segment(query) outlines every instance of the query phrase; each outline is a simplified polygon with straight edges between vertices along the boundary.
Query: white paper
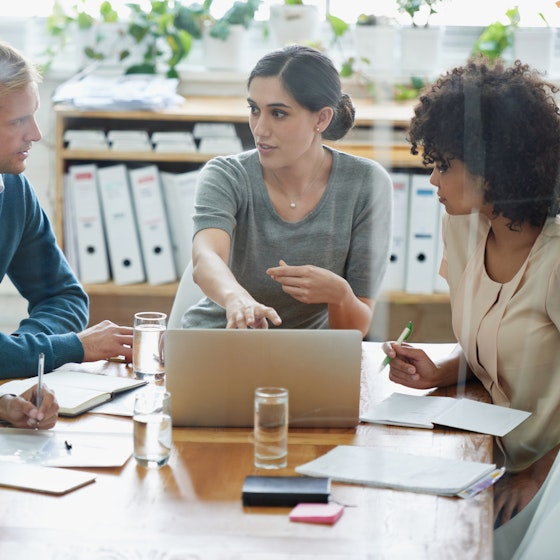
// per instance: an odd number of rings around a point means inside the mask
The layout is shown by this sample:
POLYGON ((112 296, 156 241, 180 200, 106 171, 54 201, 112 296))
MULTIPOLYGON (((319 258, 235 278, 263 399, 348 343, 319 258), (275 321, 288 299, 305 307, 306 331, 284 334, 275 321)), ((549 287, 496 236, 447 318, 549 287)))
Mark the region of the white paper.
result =
POLYGON ((442 397, 436 398, 398 393, 394 393, 389 397, 382 401, 360 417, 360 421, 375 423, 425 428, 429 429, 433 428, 433 418, 437 416, 454 403, 452 397, 442 397))
POLYGON ((72 471, 35 465, 27 464, 3 463, 0 468, 0 485, 22 489, 44 492, 52 494, 63 494, 89 483, 95 481, 95 474, 79 471, 72 471))
POLYGON ((378 448, 355 446, 338 446, 324 455, 295 469, 299 474, 311 476, 328 476, 334 481, 361 484, 368 486, 383 487, 441 495, 455 495, 495 470, 495 465, 483 463, 403 453, 378 448))
POLYGON ((530 416, 530 412, 523 411, 468 399, 457 399, 449 397, 428 396, 394 393, 386 399, 361 416, 360 420, 366 422, 425 428, 433 428, 434 424, 502 437, 508 433, 530 416))
POLYGON ((32 464, 54 467, 120 467, 129 459, 132 453, 133 441, 131 433, 84 432, 59 430, 37 430, 10 428, 0 429, 0 461, 4 462, 32 464))
POLYGON ((96 413, 114 415, 119 416, 132 417, 133 413, 135 397, 141 392, 150 391, 151 387, 147 385, 145 386, 115 395, 113 399, 94 408, 89 411, 91 413, 96 413))
POLYGON ((184 103, 184 99, 177 94, 178 79, 165 78, 161 76, 140 74, 112 76, 91 75, 79 75, 58 86, 53 95, 53 102, 71 104, 80 108, 84 108, 111 110, 159 110, 184 103))
MULTIPOLYGON (((434 419, 434 423, 470 431, 489 434, 494 436, 503 437, 531 415, 532 413, 515 409, 467 399, 454 399, 453 406, 444 411, 434 419)), ((428 397, 431 398, 441 398, 439 397, 428 397)))

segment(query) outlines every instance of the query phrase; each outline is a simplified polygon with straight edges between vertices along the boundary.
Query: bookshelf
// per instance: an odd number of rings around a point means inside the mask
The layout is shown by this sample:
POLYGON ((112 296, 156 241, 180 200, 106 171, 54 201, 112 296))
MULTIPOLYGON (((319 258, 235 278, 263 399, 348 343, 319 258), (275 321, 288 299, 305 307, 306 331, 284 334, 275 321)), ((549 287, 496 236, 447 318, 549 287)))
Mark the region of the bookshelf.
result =
MULTIPOLYGON (((163 171, 181 172, 197 169, 217 153, 201 153, 138 151, 120 151, 85 149, 70 149, 65 146, 64 133, 69 129, 133 130, 160 131, 192 131, 196 122, 233 123, 245 149, 254 146, 248 124, 248 111, 246 101, 239 97, 188 97, 180 106, 158 112, 140 111, 121 112, 80 110, 62 105, 54 105, 56 123, 54 227, 60 245, 64 250, 64 176, 71 164, 94 163, 98 164, 123 163, 129 166, 155 164, 163 171)), ((405 128, 412 115, 412 104, 375 103, 362 99, 355 99, 356 113, 355 127, 347 137, 331 144, 338 149, 379 161, 388 169, 418 169, 422 167, 420 157, 411 155, 405 140, 405 128)), ((108 282, 100 284, 88 284, 84 286, 90 298, 91 313, 90 322, 94 324, 106 318, 121 324, 131 324, 134 312, 149 309, 169 312, 179 282, 162 285, 138 284, 120 285, 108 282)), ((417 310, 427 306, 426 315, 436 312, 442 314, 444 326, 441 331, 423 339, 449 341, 448 296, 440 294, 420 295, 393 292, 383 294, 379 305, 417 310)), ((396 337, 402 329, 400 325, 388 326, 387 337, 396 337)), ((399 313, 391 314, 397 321, 399 313)))

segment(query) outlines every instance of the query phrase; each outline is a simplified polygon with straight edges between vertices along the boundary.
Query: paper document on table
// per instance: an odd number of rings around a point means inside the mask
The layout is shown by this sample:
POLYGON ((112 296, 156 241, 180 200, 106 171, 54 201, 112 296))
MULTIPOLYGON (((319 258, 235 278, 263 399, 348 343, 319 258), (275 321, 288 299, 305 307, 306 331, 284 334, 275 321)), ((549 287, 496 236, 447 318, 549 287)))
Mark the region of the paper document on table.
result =
POLYGON ((95 481, 95 475, 91 473, 79 471, 71 471, 64 469, 55 469, 48 467, 44 467, 37 465, 23 465, 16 463, 3 463, 0 467, 0 486, 6 486, 23 490, 32 490, 36 492, 45 492, 48 494, 65 494, 70 491, 95 481))
POLYGON ((360 416, 360 420, 364 422, 432 429, 434 424, 502 437, 512 430, 532 414, 528 412, 472 400, 447 397, 415 395, 394 393, 373 407, 364 414, 360 416))
POLYGON ((487 476, 495 470, 496 466, 491 464, 403 453, 378 448, 340 445, 322 456, 295 469, 300 475, 328 477, 335 481, 441 495, 456 495, 476 482, 487 476))
POLYGON ((132 453, 132 433, 108 433, 65 431, 56 429, 52 430, 35 430, 12 428, 3 428, 0 432, 0 461, 33 464, 52 467, 120 467, 129 459, 132 453))
POLYGON ((149 392, 152 388, 148 385, 120 394, 116 395, 113 399, 102 404, 90 410, 90 413, 98 414, 105 414, 118 416, 131 417, 133 416, 134 402, 137 395, 141 392, 149 392))

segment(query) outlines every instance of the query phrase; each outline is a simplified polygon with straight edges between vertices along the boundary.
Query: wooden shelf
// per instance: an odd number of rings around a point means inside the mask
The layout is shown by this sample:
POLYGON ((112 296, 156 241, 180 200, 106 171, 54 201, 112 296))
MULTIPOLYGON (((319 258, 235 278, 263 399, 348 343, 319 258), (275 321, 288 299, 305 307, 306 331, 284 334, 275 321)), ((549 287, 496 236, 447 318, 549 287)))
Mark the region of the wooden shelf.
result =
MULTIPOLYGON (((72 163, 83 162, 108 163, 112 162, 156 164, 170 166, 178 171, 197 168, 218 154, 198 153, 177 153, 146 151, 141 152, 79 149, 67 149, 64 140, 64 133, 69 128, 130 129, 153 131, 162 130, 192 130, 196 122, 216 122, 233 123, 245 147, 253 146, 253 142, 248 123, 249 111, 246 100, 240 97, 189 97, 179 106, 158 112, 140 111, 125 112, 81 110, 61 105, 54 106, 56 118, 56 184, 54 229, 62 248, 64 237, 64 175, 72 163)), ((387 168, 422 169, 421 157, 412 155, 404 139, 404 131, 413 114, 413 103, 393 103, 376 104, 364 99, 355 99, 356 114, 355 127, 345 140, 328 143, 337 149, 378 161, 387 168)), ((91 323, 107 318, 121 324, 130 324, 134 311, 149 309, 169 311, 179 282, 155 286, 146 283, 122 286, 109 282, 102 284, 87 284, 85 288, 91 299, 91 323)), ((411 294, 400 292, 382 293, 379 304, 402 306, 402 310, 408 313, 409 306, 439 306, 445 311, 449 301, 448 294, 411 294)))
MULTIPOLYGON (((89 295, 102 295, 113 294, 126 297, 134 297, 146 295, 148 292, 153 295, 174 297, 178 286, 178 282, 159 285, 152 285, 147 283, 143 283, 124 285, 118 285, 111 282, 96 284, 85 284, 84 288, 89 295)), ((381 293, 379 300, 393 304, 437 304, 449 302, 449 294, 445 293, 421 294, 394 291, 381 293)))
POLYGON ((136 151, 87 150, 67 149, 61 150, 61 156, 64 160, 89 161, 116 161, 120 162, 127 161, 133 162, 135 161, 155 163, 162 162, 168 162, 191 163, 203 164, 211 158, 218 154, 174 152, 136 151))
MULTIPOLYGON (((240 97, 188 97, 182 105, 156 112, 142 111, 128 111, 124 112, 83 110, 63 105, 55 105, 54 109, 56 113, 63 114, 65 118, 72 119, 124 120, 133 121, 197 121, 218 122, 247 123, 249 114, 247 101, 240 97)), ((397 102, 375 103, 367 99, 355 98, 353 102, 356 110, 355 126, 371 126, 375 124, 389 124, 397 128, 405 128, 413 115, 414 102, 397 102)))

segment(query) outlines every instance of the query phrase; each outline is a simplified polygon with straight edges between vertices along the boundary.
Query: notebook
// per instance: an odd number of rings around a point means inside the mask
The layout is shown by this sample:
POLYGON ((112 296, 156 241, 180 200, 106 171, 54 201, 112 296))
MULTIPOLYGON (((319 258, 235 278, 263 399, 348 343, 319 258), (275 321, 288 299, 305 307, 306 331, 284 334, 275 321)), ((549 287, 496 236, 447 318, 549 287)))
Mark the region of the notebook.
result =
MULTIPOLYGON (((55 393, 59 406, 59 415, 69 417, 80 415, 94 407, 111 400, 117 395, 146 384, 145 380, 136 379, 60 369, 44 375, 43 379, 46 385, 55 393)), ((37 377, 12 380, 2 385, 2 390, 7 393, 20 394, 37 383, 37 377)))
POLYGON ((167 329, 165 341, 166 386, 172 395, 172 417, 174 426, 237 427, 253 427, 254 391, 259 386, 283 386, 289 390, 289 427, 355 427, 359 421, 361 354, 362 335, 358 330, 242 329, 167 329))

